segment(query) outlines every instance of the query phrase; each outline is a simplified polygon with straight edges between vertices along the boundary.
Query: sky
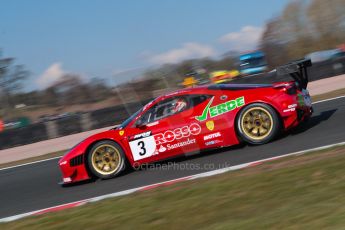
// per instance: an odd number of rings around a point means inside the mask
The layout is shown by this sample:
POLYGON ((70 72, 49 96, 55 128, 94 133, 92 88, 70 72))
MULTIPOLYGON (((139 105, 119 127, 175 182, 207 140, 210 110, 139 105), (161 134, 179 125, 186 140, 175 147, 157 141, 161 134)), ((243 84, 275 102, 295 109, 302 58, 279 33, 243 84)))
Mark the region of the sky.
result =
POLYGON ((167 63, 176 63, 186 59, 207 57, 216 58, 230 50, 243 52, 255 48, 268 20, 280 14, 289 0, 267 0, 263 1, 255 0, 146 0, 88 0, 0 0, 0 48, 2 57, 12 57, 16 59, 15 63, 24 65, 31 73, 25 85, 25 90, 44 89, 59 79, 64 73, 77 73, 86 81, 95 77, 108 79, 109 84, 116 84, 129 80, 131 73, 140 71, 167 63))

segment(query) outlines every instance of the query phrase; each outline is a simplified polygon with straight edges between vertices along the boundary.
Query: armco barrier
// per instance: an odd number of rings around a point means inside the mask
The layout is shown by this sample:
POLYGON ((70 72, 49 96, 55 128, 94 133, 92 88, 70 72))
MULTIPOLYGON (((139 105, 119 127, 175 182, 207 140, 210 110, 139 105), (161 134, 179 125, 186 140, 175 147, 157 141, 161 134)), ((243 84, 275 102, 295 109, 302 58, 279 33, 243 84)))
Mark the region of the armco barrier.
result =
POLYGON ((0 149, 4 149, 8 148, 32 143, 53 138, 59 137, 94 129, 101 128, 118 124, 125 120, 130 115, 138 110, 152 99, 141 102, 130 103, 93 111, 86 114, 78 114, 43 123, 34 124, 21 128, 9 130, 0 133, 0 149))
POLYGON ((127 118, 132 114, 138 110, 144 105, 153 99, 149 99, 142 102, 129 103, 127 104, 111 107, 98 110, 91 112, 90 115, 92 122, 92 129, 96 129, 118 124, 125 120, 127 118))
MULTIPOLYGON (((21 128, 11 130, 7 130, 0 133, 0 149, 3 149, 28 144, 57 137, 63 136, 93 129, 101 128, 118 124, 120 123, 133 113, 138 110, 150 100, 145 100, 145 101, 120 105, 89 112, 88 114, 80 114, 67 117, 45 123, 34 124, 21 128)), ((345 74, 345 58, 327 61, 320 63, 316 63, 310 68, 308 68, 309 77, 309 81, 313 81, 342 74, 345 74)), ((269 83, 283 81, 289 81, 292 79, 288 76, 279 76, 274 73, 269 73, 271 74, 249 76, 233 80, 231 83, 269 83)))
POLYGON ((81 115, 73 115, 71 116, 70 116, 56 120, 55 122, 57 129, 58 136, 63 136, 71 134, 78 133, 83 131, 83 129, 81 125, 81 115))
POLYGON ((96 129, 100 128, 117 124, 121 122, 127 116, 127 112, 125 110, 123 105, 119 105, 121 106, 118 106, 97 110, 90 113, 90 116, 92 124, 92 129, 96 129))
POLYGON ((43 122, 38 124, 33 124, 25 127, 14 129, 6 130, 0 133, 0 149, 3 149, 18 146, 32 143, 48 139, 48 136, 46 126, 43 122))

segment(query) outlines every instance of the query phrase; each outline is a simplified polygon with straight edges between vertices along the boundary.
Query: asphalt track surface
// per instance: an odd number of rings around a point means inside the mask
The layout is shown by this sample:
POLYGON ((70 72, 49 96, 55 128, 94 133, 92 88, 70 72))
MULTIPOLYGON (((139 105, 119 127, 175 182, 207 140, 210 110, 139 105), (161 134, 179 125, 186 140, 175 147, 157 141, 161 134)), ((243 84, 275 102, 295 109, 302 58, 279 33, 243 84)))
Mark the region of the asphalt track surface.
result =
POLYGON ((341 98, 330 101, 314 104, 314 114, 308 123, 300 128, 290 132, 273 142, 265 145, 257 146, 239 146, 210 151, 191 156, 177 158, 164 163, 171 166, 164 169, 158 167, 146 169, 138 171, 130 171, 119 177, 107 180, 90 181, 67 187, 61 187, 58 183, 61 179, 60 173, 57 163, 57 159, 47 161, 8 169, 0 171, 0 218, 6 217, 32 211, 115 192, 174 179, 216 169, 240 164, 294 152, 336 143, 345 141, 345 98, 341 98))

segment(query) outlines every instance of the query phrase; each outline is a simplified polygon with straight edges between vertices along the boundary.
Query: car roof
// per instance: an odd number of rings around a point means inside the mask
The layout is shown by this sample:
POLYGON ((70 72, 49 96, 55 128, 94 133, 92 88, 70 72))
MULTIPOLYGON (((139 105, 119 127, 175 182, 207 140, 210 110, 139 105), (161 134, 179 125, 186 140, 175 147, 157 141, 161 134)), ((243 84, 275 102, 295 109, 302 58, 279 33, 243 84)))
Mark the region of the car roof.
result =
POLYGON ((243 90, 253 89, 266 88, 272 87, 272 84, 207 84, 209 85, 204 85, 191 88, 187 88, 176 90, 172 92, 162 95, 156 98, 155 100, 160 100, 173 96, 178 96, 192 94, 203 94, 207 91, 222 90, 228 90, 232 91, 243 90))
POLYGON ((194 88, 189 88, 179 89, 174 91, 160 96, 155 99, 156 100, 160 99, 159 100, 174 96, 179 96, 183 95, 194 94, 203 93, 208 90, 208 86, 210 85, 201 85, 203 86, 192 87, 194 88))

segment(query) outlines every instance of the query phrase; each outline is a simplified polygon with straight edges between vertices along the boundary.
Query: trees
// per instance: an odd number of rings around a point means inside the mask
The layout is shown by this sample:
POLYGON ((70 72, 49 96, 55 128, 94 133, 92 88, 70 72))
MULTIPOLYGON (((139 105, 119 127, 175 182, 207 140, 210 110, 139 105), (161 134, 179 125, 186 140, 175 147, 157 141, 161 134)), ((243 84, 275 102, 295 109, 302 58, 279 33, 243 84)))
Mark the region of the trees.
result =
POLYGON ((42 101, 40 100, 41 104, 52 106, 62 106, 78 104, 90 103, 98 101, 103 100, 111 96, 111 88, 107 87, 103 79, 97 78, 93 78, 88 82, 84 82, 80 76, 76 74, 66 73, 68 74, 63 75, 60 80, 59 80, 49 87, 41 92, 42 101))
POLYGON ((326 1, 320 0, 313 0, 306 10, 306 13, 311 24, 311 29, 320 48, 321 49, 329 49, 334 48, 334 45, 339 45, 345 41, 345 23, 344 25, 345 17, 345 0, 330 0, 326 1))
POLYGON ((23 80, 24 80, 28 77, 29 73, 24 67, 23 65, 14 65, 14 59, 12 58, 1 58, 0 56, 0 90, 6 93, 11 94, 21 89, 22 88, 23 80))
POLYGON ((287 42, 280 38, 279 30, 280 24, 280 18, 275 18, 271 20, 266 24, 266 29, 263 34, 262 37, 261 41, 260 48, 266 55, 266 59, 268 64, 270 68, 275 68, 273 67, 278 66, 287 62, 288 61, 288 57, 286 54, 286 44, 287 42))
POLYGON ((345 0, 330 0, 326 1, 320 0, 312 0, 310 1, 293 1, 289 3, 283 11, 281 15, 271 20, 266 24, 266 28, 261 39, 261 46, 267 56, 268 64, 272 67, 276 66, 290 60, 302 58, 307 54, 316 51, 328 49, 333 49, 345 41, 345 0))
POLYGON ((0 102, 2 109, 0 116, 6 117, 10 117, 14 106, 12 99, 15 93, 17 93, 22 87, 24 80, 28 77, 29 73, 24 67, 23 65, 14 65, 14 58, 2 58, 0 55, 0 93, 1 97, 0 102))

